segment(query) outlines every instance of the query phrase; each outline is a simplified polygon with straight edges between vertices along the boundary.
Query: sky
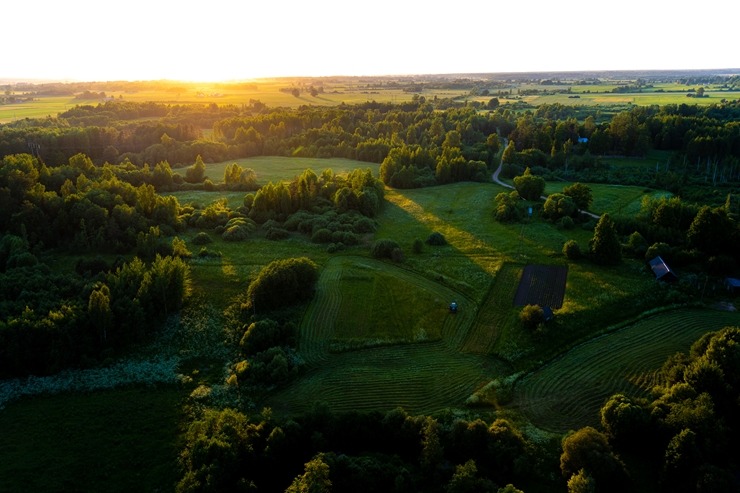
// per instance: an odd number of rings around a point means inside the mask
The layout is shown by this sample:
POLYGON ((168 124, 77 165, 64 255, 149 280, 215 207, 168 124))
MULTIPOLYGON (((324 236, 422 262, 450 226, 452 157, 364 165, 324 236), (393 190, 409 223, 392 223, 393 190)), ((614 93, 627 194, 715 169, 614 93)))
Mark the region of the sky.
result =
POLYGON ((740 59, 735 24, 740 13, 740 2, 681 2, 664 0, 572 1, 560 2, 536 0, 457 0, 446 2, 403 0, 342 1, 336 0, 178 0, 129 0, 125 2, 78 0, 28 0, 7 2, 0 10, 0 79, 89 81, 166 79, 198 81, 226 81, 285 76, 392 75, 553 71, 740 68, 740 59))

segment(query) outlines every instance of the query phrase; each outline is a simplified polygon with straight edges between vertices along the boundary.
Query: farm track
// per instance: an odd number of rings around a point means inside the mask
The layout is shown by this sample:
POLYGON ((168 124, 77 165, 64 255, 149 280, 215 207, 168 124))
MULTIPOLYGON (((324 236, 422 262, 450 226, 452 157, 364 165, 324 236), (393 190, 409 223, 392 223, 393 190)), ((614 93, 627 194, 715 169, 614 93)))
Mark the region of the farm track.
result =
POLYGON ((493 281, 486 297, 483 301, 467 337, 461 349, 466 352, 482 354, 488 354, 492 352, 501 334, 500 330, 505 323, 512 306, 512 302, 518 281, 521 268, 514 264, 504 262, 493 281))
POLYGON ((627 327, 594 339, 574 348, 566 354, 527 376, 518 383, 515 389, 513 404, 526 414, 535 425, 548 430, 559 432, 589 424, 594 425, 598 423, 598 411, 608 397, 616 393, 623 393, 634 396, 648 396, 651 387, 659 383, 659 369, 668 357, 677 352, 687 352, 693 342, 704 333, 740 323, 740 316, 736 313, 697 309, 680 309, 642 319, 627 327))

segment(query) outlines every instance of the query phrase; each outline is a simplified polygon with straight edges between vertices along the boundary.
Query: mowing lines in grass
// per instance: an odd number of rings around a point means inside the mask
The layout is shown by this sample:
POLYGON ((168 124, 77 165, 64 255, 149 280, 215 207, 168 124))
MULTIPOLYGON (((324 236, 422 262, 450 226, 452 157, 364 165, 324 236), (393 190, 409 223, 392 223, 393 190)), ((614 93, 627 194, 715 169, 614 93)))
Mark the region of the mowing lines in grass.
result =
POLYGON ((325 401, 336 411, 362 410, 388 410, 400 405, 413 412, 435 412, 450 406, 462 405, 469 394, 499 373, 491 374, 491 362, 476 355, 461 354, 459 350, 476 315, 476 308, 473 302, 462 294, 422 276, 385 262, 359 257, 334 257, 327 262, 318 281, 316 294, 302 321, 299 339, 299 351, 308 364, 307 372, 303 377, 269 398, 267 404, 278 412, 291 413, 309 409, 315 401, 325 401), (460 310, 455 316, 447 311, 450 300, 459 302, 460 310), (421 329, 426 331, 426 342, 422 342, 421 329), (343 351, 330 353, 330 345, 343 351), (375 347, 383 340, 383 347, 375 347))
POLYGON ((608 397, 618 392, 639 396, 645 395, 656 382, 656 372, 669 356, 679 351, 687 352, 691 344, 705 332, 740 323, 740 314, 704 309, 681 309, 651 316, 622 329, 594 339, 573 349, 563 356, 529 375, 517 384, 514 403, 539 427, 558 432, 587 425, 598 424, 598 411, 608 397))
POLYGON ((503 328, 508 324, 508 320, 512 315, 512 303, 515 293, 514 289, 520 276, 521 268, 513 263, 504 263, 499 270, 490 288, 487 296, 482 303, 477 316, 469 332, 462 349, 467 352, 486 354, 491 352, 502 334, 503 328))
POLYGON ((270 397, 265 404, 281 415, 304 412, 310 409, 315 402, 326 402, 334 412, 361 411, 387 411, 400 406, 412 413, 435 413, 449 407, 462 406, 468 396, 491 379, 503 373, 499 368, 482 356, 459 353, 453 350, 443 341, 425 343, 407 344, 360 350, 332 355, 301 378, 270 397))
POLYGON ((307 360, 324 359, 318 353, 329 348, 338 351, 393 343, 436 340, 444 337, 454 340, 464 337, 475 314, 474 304, 463 295, 431 280, 395 266, 370 259, 349 257, 334 257, 327 262, 319 279, 316 295, 302 322, 300 348, 307 360), (460 316, 449 315, 447 307, 451 300, 457 300, 464 309, 460 316))

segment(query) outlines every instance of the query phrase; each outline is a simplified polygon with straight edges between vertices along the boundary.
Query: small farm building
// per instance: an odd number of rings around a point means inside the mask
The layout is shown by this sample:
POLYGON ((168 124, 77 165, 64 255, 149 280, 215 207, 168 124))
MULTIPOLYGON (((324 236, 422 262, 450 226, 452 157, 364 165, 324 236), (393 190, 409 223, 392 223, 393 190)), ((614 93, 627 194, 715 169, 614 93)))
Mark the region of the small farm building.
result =
POLYGON ((664 281, 676 281, 677 277, 675 274, 660 256, 658 256, 648 262, 649 264, 656 278, 656 279, 664 281))
POLYGON ((735 294, 740 293, 740 279, 727 277, 725 280, 725 285, 728 291, 731 293, 735 294))

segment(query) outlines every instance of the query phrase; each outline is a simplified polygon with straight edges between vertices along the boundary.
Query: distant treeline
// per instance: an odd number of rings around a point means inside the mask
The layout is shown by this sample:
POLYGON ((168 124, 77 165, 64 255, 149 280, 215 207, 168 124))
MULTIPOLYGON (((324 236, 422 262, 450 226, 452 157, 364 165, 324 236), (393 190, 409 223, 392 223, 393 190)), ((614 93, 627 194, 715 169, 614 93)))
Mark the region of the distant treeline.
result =
MULTIPOLYGON (((140 167, 165 161, 173 168, 192 164, 199 154, 206 163, 255 156, 340 157, 378 163, 398 157, 390 151, 407 147, 420 150, 425 158, 413 163, 388 163, 414 178, 395 179, 394 187, 419 186, 462 180, 481 179, 495 163, 502 139, 513 141, 516 154, 507 155, 509 164, 544 168, 568 178, 606 182, 606 174, 599 172, 599 156, 643 156, 651 149, 673 151, 671 176, 661 176, 666 183, 655 183, 655 173, 608 176, 609 180, 678 187, 682 176, 698 176, 715 184, 736 181, 740 178, 740 104, 735 101, 705 106, 687 105, 635 106, 603 122, 596 113, 583 117, 587 108, 553 104, 522 111, 513 111, 511 105, 484 105, 443 100, 427 101, 423 96, 402 104, 370 103, 332 107, 268 108, 257 100, 247 105, 175 105, 116 101, 74 107, 55 118, 19 121, 0 127, 0 155, 29 152, 52 165, 66 162, 73 155, 84 152, 96 164, 129 162, 140 167), (202 128, 212 128, 210 138, 203 138, 202 128)), ((385 180, 389 185, 394 172, 385 180)))

